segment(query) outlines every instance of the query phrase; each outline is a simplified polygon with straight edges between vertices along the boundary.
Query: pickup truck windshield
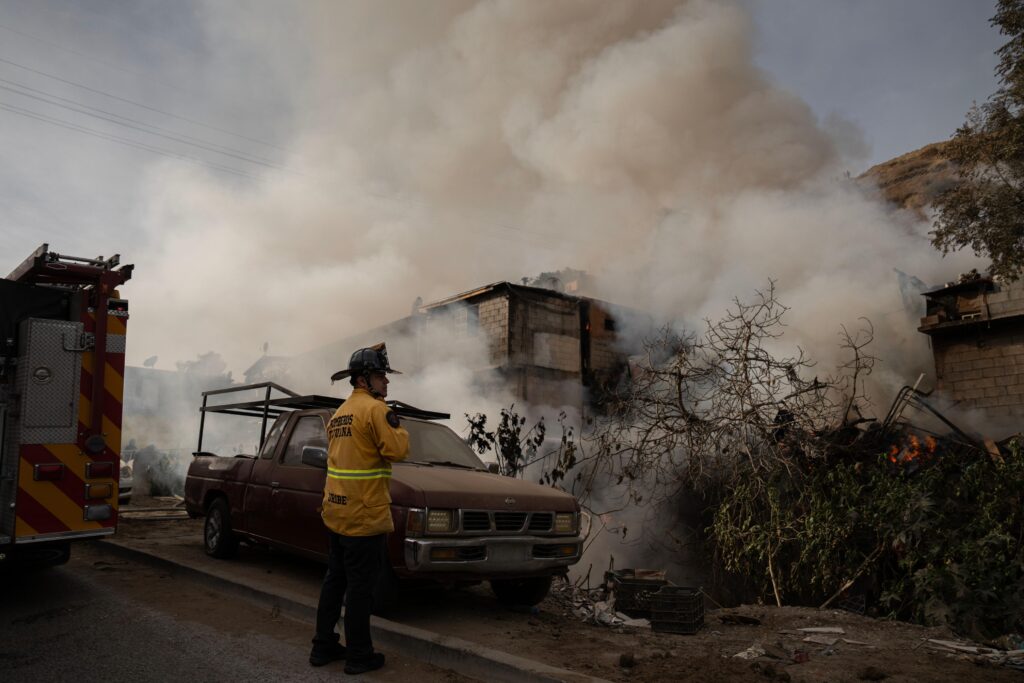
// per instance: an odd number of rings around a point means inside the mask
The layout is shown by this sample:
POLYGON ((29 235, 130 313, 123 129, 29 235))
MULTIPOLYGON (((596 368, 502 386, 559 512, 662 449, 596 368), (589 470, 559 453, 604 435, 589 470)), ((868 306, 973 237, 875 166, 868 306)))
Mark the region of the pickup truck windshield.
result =
POLYGON ((479 469, 487 469, 468 445, 446 426, 409 419, 403 419, 402 424, 410 434, 410 447, 409 462, 431 464, 451 464, 479 469))

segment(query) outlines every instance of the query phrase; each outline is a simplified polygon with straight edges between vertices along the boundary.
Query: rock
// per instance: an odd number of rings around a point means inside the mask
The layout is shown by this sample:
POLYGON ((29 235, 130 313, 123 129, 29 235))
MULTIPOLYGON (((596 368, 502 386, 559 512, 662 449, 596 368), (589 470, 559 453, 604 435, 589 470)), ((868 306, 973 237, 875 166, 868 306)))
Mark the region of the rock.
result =
POLYGON ((636 664, 635 656, 631 653, 621 653, 619 659, 619 666, 623 668, 633 668, 636 664))
POLYGON ((877 667, 869 665, 861 669, 858 673, 858 679, 872 681, 880 681, 888 678, 888 675, 877 667))

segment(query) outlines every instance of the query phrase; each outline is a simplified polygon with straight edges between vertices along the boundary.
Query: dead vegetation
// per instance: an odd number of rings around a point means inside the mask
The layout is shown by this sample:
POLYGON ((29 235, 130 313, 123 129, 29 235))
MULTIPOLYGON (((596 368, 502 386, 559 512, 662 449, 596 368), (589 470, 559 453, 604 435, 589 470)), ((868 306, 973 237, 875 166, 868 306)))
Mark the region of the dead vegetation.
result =
POLYGON ((525 430, 525 420, 510 410, 494 433, 487 433, 477 416, 476 447, 496 450, 508 473, 520 475, 532 463, 538 463, 541 480, 570 490, 592 508, 599 499, 606 509, 593 510, 600 523, 617 510, 644 511, 647 541, 681 557, 696 550, 711 563, 717 596, 735 601, 816 606, 843 605, 869 614, 949 626, 959 633, 981 640, 1024 630, 1024 461, 1019 442, 985 445, 948 422, 933 434, 903 417, 909 406, 929 412, 927 397, 908 386, 883 422, 862 417, 863 381, 872 368, 870 324, 840 336, 850 360, 833 375, 823 375, 802 352, 782 356, 785 309, 770 286, 749 303, 737 301, 722 321, 708 321, 701 335, 665 329, 631 365, 631 381, 607 405, 607 414, 590 424, 580 442, 563 423, 561 441, 545 452, 544 431, 525 430))

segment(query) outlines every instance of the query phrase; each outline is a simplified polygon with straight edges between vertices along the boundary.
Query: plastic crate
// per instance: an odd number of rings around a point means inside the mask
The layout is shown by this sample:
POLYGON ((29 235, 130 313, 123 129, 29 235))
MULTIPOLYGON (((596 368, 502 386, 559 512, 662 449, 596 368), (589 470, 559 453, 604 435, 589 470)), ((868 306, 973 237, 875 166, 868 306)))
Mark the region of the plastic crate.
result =
POLYGON ((605 577, 606 583, 615 598, 615 610, 634 618, 651 618, 651 596, 668 584, 668 580, 653 578, 637 578, 634 571, 630 569, 606 572, 605 577))
POLYGON ((702 590, 697 588, 667 585, 650 596, 650 612, 651 626, 654 631, 684 634, 696 634, 704 625, 704 603, 702 590))

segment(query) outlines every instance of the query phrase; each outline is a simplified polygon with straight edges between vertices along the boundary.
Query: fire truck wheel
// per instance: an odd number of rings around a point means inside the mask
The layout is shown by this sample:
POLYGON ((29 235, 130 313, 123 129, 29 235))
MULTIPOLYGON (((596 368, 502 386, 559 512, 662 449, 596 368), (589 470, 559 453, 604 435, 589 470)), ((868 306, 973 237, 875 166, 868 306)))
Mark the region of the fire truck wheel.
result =
POLYGON ((219 558, 230 558, 236 554, 238 546, 238 540, 232 529, 229 506, 226 500, 218 497, 210 506, 207 512, 204 528, 204 544, 206 553, 211 556, 219 558))
POLYGON ((552 576, 532 577, 514 579, 490 580, 492 590, 500 602, 507 605, 518 605, 533 606, 541 602, 548 594, 552 581, 552 576))

